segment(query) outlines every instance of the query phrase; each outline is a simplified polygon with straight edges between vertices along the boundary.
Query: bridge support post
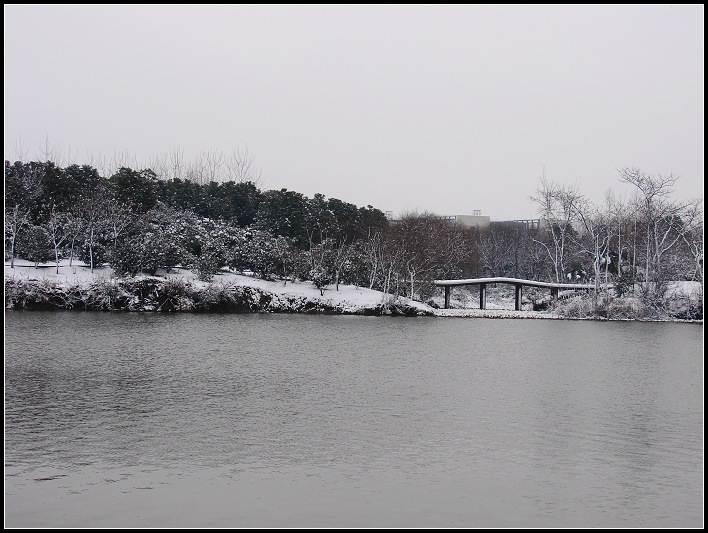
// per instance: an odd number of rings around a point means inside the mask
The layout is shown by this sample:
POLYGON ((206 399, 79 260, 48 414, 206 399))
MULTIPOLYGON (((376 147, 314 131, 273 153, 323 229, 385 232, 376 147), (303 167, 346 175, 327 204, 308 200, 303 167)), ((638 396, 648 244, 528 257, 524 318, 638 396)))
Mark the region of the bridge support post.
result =
POLYGON ((522 284, 515 284, 515 310, 519 312, 522 308, 522 284))
POLYGON ((445 296, 444 297, 444 308, 447 309, 449 308, 451 287, 449 286, 445 286, 444 289, 445 296))
POLYGON ((560 290, 556 287, 557 288, 551 288, 551 299, 553 300, 557 300, 559 291, 560 290))
POLYGON ((480 283, 479 286, 479 301, 480 309, 482 310, 486 309, 486 283, 480 283))

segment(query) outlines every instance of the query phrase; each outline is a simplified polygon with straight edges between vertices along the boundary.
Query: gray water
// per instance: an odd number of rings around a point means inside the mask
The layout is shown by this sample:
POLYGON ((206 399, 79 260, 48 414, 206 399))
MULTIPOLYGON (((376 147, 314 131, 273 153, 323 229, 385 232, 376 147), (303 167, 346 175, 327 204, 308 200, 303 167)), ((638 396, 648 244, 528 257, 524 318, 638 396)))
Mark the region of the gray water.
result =
POLYGON ((6 311, 5 319, 5 527, 247 527, 703 527, 703 327, 696 324, 484 319, 263 315, 123 314, 6 311))

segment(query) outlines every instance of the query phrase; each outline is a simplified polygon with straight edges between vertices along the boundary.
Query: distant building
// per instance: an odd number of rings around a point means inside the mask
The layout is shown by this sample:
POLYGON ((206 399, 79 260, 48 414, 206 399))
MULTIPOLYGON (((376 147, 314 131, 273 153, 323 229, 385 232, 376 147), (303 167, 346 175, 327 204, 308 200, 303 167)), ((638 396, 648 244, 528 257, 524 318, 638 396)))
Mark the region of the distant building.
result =
MULTIPOLYGON (((481 215, 481 210, 475 210, 472 215, 454 215, 438 216, 437 218, 444 220, 456 225, 466 228, 476 227, 477 228, 487 228, 490 224, 490 217, 481 215)), ((386 211, 385 215, 391 224, 396 224, 400 223, 400 219, 394 218, 392 211, 386 211)))
MULTIPOLYGON (((464 228, 473 228, 486 229, 492 224, 500 224, 522 228, 529 230, 537 230, 547 225, 546 220, 536 219, 520 219, 497 221, 492 221, 489 216, 485 216, 481 214, 481 210, 474 210, 471 215, 452 215, 438 216, 439 219, 444 220, 464 228)), ((390 223, 396 224, 400 222, 400 219, 394 218, 393 211, 386 211, 385 214, 390 223)))
POLYGON ((463 227, 487 228, 490 224, 490 217, 481 215, 481 211, 475 210, 472 215, 460 215, 442 216, 440 219, 447 220, 456 225, 463 227))
POLYGON ((517 220, 494 221, 495 224, 502 224, 510 226, 519 227, 524 228, 528 230, 537 230, 541 227, 542 223, 541 219, 515 219, 517 220))
MULTIPOLYGON (((523 219, 499 221, 493 221, 493 224, 499 224, 531 230, 547 229, 551 227, 548 219, 542 218, 544 219, 523 219)), ((569 224, 577 234, 582 234, 586 232, 586 229, 580 221, 572 220, 569 224)))

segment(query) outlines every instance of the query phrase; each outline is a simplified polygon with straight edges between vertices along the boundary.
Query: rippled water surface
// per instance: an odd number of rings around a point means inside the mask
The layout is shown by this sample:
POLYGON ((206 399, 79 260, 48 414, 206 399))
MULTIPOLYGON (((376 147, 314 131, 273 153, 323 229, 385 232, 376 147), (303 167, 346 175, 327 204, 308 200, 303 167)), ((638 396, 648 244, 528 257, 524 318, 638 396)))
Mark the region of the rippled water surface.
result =
POLYGON ((703 527, 703 325, 568 321, 265 315, 183 315, 8 311, 5 318, 5 525, 9 527, 207 526, 478 527, 703 527))

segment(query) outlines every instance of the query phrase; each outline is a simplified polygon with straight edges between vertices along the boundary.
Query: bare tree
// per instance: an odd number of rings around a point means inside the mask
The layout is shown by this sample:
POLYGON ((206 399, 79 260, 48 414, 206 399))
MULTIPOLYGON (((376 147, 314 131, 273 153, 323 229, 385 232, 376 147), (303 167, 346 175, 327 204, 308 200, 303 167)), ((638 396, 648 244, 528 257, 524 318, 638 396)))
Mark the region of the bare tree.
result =
POLYGON ((95 250, 106 231, 108 219, 107 210, 109 202, 104 189, 100 188, 94 191, 91 195, 81 200, 76 209, 83 222, 84 236, 84 243, 88 250, 88 257, 91 272, 93 273, 96 261, 95 250))
POLYGON ((548 180, 544 176, 541 180, 541 187, 530 198, 538 207, 541 216, 546 225, 545 230, 551 241, 550 245, 540 240, 535 240, 545 248, 549 258, 553 264, 556 282, 560 282, 565 273, 568 251, 573 231, 572 224, 577 205, 581 198, 575 186, 558 185, 548 180))
POLYGON ((368 289, 373 289, 381 266, 380 261, 382 254, 381 249, 383 246, 383 238, 381 232, 377 232, 371 235, 370 234, 364 245, 364 251, 368 260, 369 282, 368 289))
POLYGON ((429 213, 409 213, 402 216, 400 222, 389 229, 389 240, 397 252, 400 260, 401 271, 398 277, 405 279, 410 288, 409 293, 410 297, 415 298, 416 288, 420 286, 420 280, 433 271, 437 265, 438 255, 436 248, 437 242, 441 237, 439 223, 446 224, 436 216, 429 213))
POLYGON ((224 180, 222 178, 224 163, 223 153, 214 151, 204 151, 199 154, 194 162, 189 168, 188 175, 189 179, 194 182, 203 185, 213 182, 219 183, 224 180))
POLYGON ((211 182, 222 183, 230 181, 241 183, 250 182, 257 186, 261 185, 261 173, 247 149, 235 149, 229 157, 225 156, 223 152, 212 150, 201 151, 191 163, 185 159, 184 150, 179 147, 175 147, 161 157, 154 156, 147 161, 146 167, 152 169, 160 180, 170 180, 174 179, 189 180, 202 186, 211 182))
POLYGON ((84 236, 84 220, 79 217, 72 216, 65 228, 65 230, 67 237, 66 241, 69 246, 69 266, 73 266, 74 251, 76 243, 84 236))
POLYGON ((14 143, 15 156, 15 160, 22 162, 27 162, 28 150, 23 144, 21 137, 20 139, 14 143))
POLYGON ((457 276, 463 271, 463 264, 470 256, 471 234, 466 233, 466 229, 456 225, 432 213, 414 213, 403 214, 400 221, 390 227, 386 234, 387 247, 391 252, 386 257, 395 259, 394 270, 397 291, 399 285, 412 298, 423 300, 434 290, 432 281, 441 277, 457 276))
POLYGON ((390 292, 395 284, 397 288, 399 283, 396 283, 395 274, 401 270, 401 260, 403 253, 403 249, 393 239, 386 236, 379 232, 374 232, 365 243, 365 252, 368 259, 369 273, 369 289, 376 288, 386 293, 390 292))
POLYGON ((223 163, 227 170, 227 181, 234 181, 239 183, 250 182, 260 188, 261 186, 261 173, 260 169, 256 167, 254 160, 250 155, 247 147, 243 149, 238 148, 233 151, 230 158, 225 159, 223 163))
POLYGON ((494 223, 487 228, 480 232, 477 239, 477 248, 480 261, 480 265, 487 276, 497 276, 509 274, 508 270, 508 266, 515 262, 513 255, 518 251, 518 245, 509 229, 494 223))
POLYGON ((47 222, 46 227, 49 236, 54 250, 55 261, 56 265, 56 273, 59 274, 59 248, 70 238, 71 232, 71 217, 66 213, 57 212, 56 207, 52 206, 47 222))
POLYGON ((635 203, 644 228, 644 245, 645 249, 644 270, 644 293, 650 300, 659 300, 663 295, 666 279, 664 272, 666 253, 674 248, 678 243, 685 242, 685 236, 695 228, 697 224, 702 224, 702 211, 700 207, 701 201, 680 202, 672 201, 671 196, 678 177, 672 174, 655 176, 647 174, 638 168, 625 167, 619 170, 620 180, 636 187, 635 203))
POLYGON ((178 147, 174 147, 171 151, 167 153, 164 159, 164 165, 165 174, 162 179, 181 179, 186 177, 187 166, 184 160, 184 150, 178 147))
POLYGON ((332 264, 334 271, 335 282, 336 290, 339 291, 339 285, 342 273, 349 260, 352 258, 355 250, 355 245, 347 243, 345 239, 339 241, 337 247, 333 250, 332 259, 332 264))
POLYGON ((700 282, 702 289, 704 272, 703 273, 704 232, 703 215, 700 201, 695 201, 689 206, 690 214, 690 219, 694 221, 693 227, 688 231, 684 232, 682 236, 694 261, 694 267, 693 278, 700 282))
POLYGON ((16 204, 5 209, 5 232, 6 246, 10 246, 6 255, 9 255, 11 263, 11 268, 14 268, 16 244, 18 236, 21 232, 29 223, 29 208, 20 204, 16 204))
POLYGON ((24 228, 30 224, 31 205, 42 194, 44 165, 40 163, 23 164, 19 162, 12 166, 6 160, 5 169, 5 230, 6 246, 9 246, 9 252, 11 263, 13 269, 16 250, 17 238, 24 228))
POLYGON ((165 160, 157 155, 151 155, 147 160, 144 165, 146 169, 147 168, 153 171, 158 178, 164 180, 169 179, 165 176, 167 176, 168 172, 165 160))
POLYGON ((61 160, 61 150, 56 148, 52 145, 50 145, 48 135, 45 138, 44 146, 39 146, 39 152, 42 157, 42 161, 47 162, 51 161, 57 163, 61 160))
POLYGON ((613 236, 614 227, 610 221, 608 213, 585 198, 579 198, 574 207, 577 218, 580 222, 582 230, 575 240, 579 247, 581 252, 591 259, 592 263, 595 291, 593 295, 593 304, 597 306, 597 295, 600 289, 602 276, 602 268, 605 267, 605 286, 609 283, 610 246, 613 236))
POLYGON ((127 149, 120 151, 114 151, 112 162, 106 176, 110 176, 116 173, 120 168, 138 168, 139 166, 137 158, 130 153, 127 149))
POLYGON ((94 167, 101 176, 108 176, 112 175, 111 166, 108 161, 105 155, 101 154, 95 155, 92 152, 91 154, 87 154, 87 158, 89 166, 94 167))

